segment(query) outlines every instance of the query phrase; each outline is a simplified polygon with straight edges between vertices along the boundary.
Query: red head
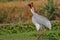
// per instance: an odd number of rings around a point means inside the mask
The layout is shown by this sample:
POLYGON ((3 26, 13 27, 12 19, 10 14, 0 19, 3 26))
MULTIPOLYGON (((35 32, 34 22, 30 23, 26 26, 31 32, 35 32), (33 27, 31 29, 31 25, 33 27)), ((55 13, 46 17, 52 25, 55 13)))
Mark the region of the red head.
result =
POLYGON ((33 7, 33 2, 31 2, 27 5, 31 8, 33 7))

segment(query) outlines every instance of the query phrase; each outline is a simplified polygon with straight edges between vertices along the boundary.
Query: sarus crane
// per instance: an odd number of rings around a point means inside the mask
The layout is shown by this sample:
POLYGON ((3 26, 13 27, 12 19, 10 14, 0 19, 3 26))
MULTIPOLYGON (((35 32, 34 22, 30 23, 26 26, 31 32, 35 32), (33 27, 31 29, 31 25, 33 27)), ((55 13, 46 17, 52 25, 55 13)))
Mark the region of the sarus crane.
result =
MULTIPOLYGON (((31 3, 27 3, 27 6, 31 7, 30 8, 31 13, 33 14, 32 19, 32 23, 36 26, 37 34, 39 34, 39 30, 43 28, 41 27, 46 27, 50 29, 51 31, 51 23, 45 16, 39 15, 35 12, 33 2, 29 2, 31 3)), ((38 36, 40 35, 37 35, 37 40, 40 38, 38 36)))

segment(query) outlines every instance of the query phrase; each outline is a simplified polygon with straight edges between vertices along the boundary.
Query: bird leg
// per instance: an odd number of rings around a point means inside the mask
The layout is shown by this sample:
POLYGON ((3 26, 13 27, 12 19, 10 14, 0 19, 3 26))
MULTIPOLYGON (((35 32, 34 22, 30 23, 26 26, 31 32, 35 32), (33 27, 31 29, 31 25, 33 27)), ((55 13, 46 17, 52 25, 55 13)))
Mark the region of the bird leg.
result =
POLYGON ((37 34, 37 40, 39 40, 40 34, 39 36, 40 33, 38 29, 37 34))
POLYGON ((46 30, 43 26, 43 32, 41 32, 45 34, 46 32, 46 30))

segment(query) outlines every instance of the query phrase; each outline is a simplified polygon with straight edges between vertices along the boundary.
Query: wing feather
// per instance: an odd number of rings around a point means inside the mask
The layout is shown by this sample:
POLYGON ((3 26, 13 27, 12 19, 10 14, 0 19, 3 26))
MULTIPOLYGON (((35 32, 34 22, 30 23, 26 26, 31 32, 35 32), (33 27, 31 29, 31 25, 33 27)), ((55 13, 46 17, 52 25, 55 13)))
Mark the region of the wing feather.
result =
POLYGON ((34 16, 33 14, 33 18, 37 21, 36 22, 45 26, 49 28, 50 30, 51 28, 51 24, 49 20, 45 17, 37 14, 35 14, 34 16))

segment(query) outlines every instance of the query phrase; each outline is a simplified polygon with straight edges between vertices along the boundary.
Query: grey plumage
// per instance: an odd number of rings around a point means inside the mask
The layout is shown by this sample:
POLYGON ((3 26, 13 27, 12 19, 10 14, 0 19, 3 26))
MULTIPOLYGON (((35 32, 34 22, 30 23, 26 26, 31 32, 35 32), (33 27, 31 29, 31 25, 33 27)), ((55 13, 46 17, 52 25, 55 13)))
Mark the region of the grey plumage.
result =
POLYGON ((37 14, 37 13, 34 12, 34 8, 32 8, 31 11, 33 15, 32 17, 32 21, 34 25, 35 25, 37 30, 39 30, 42 26, 43 28, 43 25, 49 28, 50 30, 51 28, 51 24, 49 20, 45 17, 37 14))

